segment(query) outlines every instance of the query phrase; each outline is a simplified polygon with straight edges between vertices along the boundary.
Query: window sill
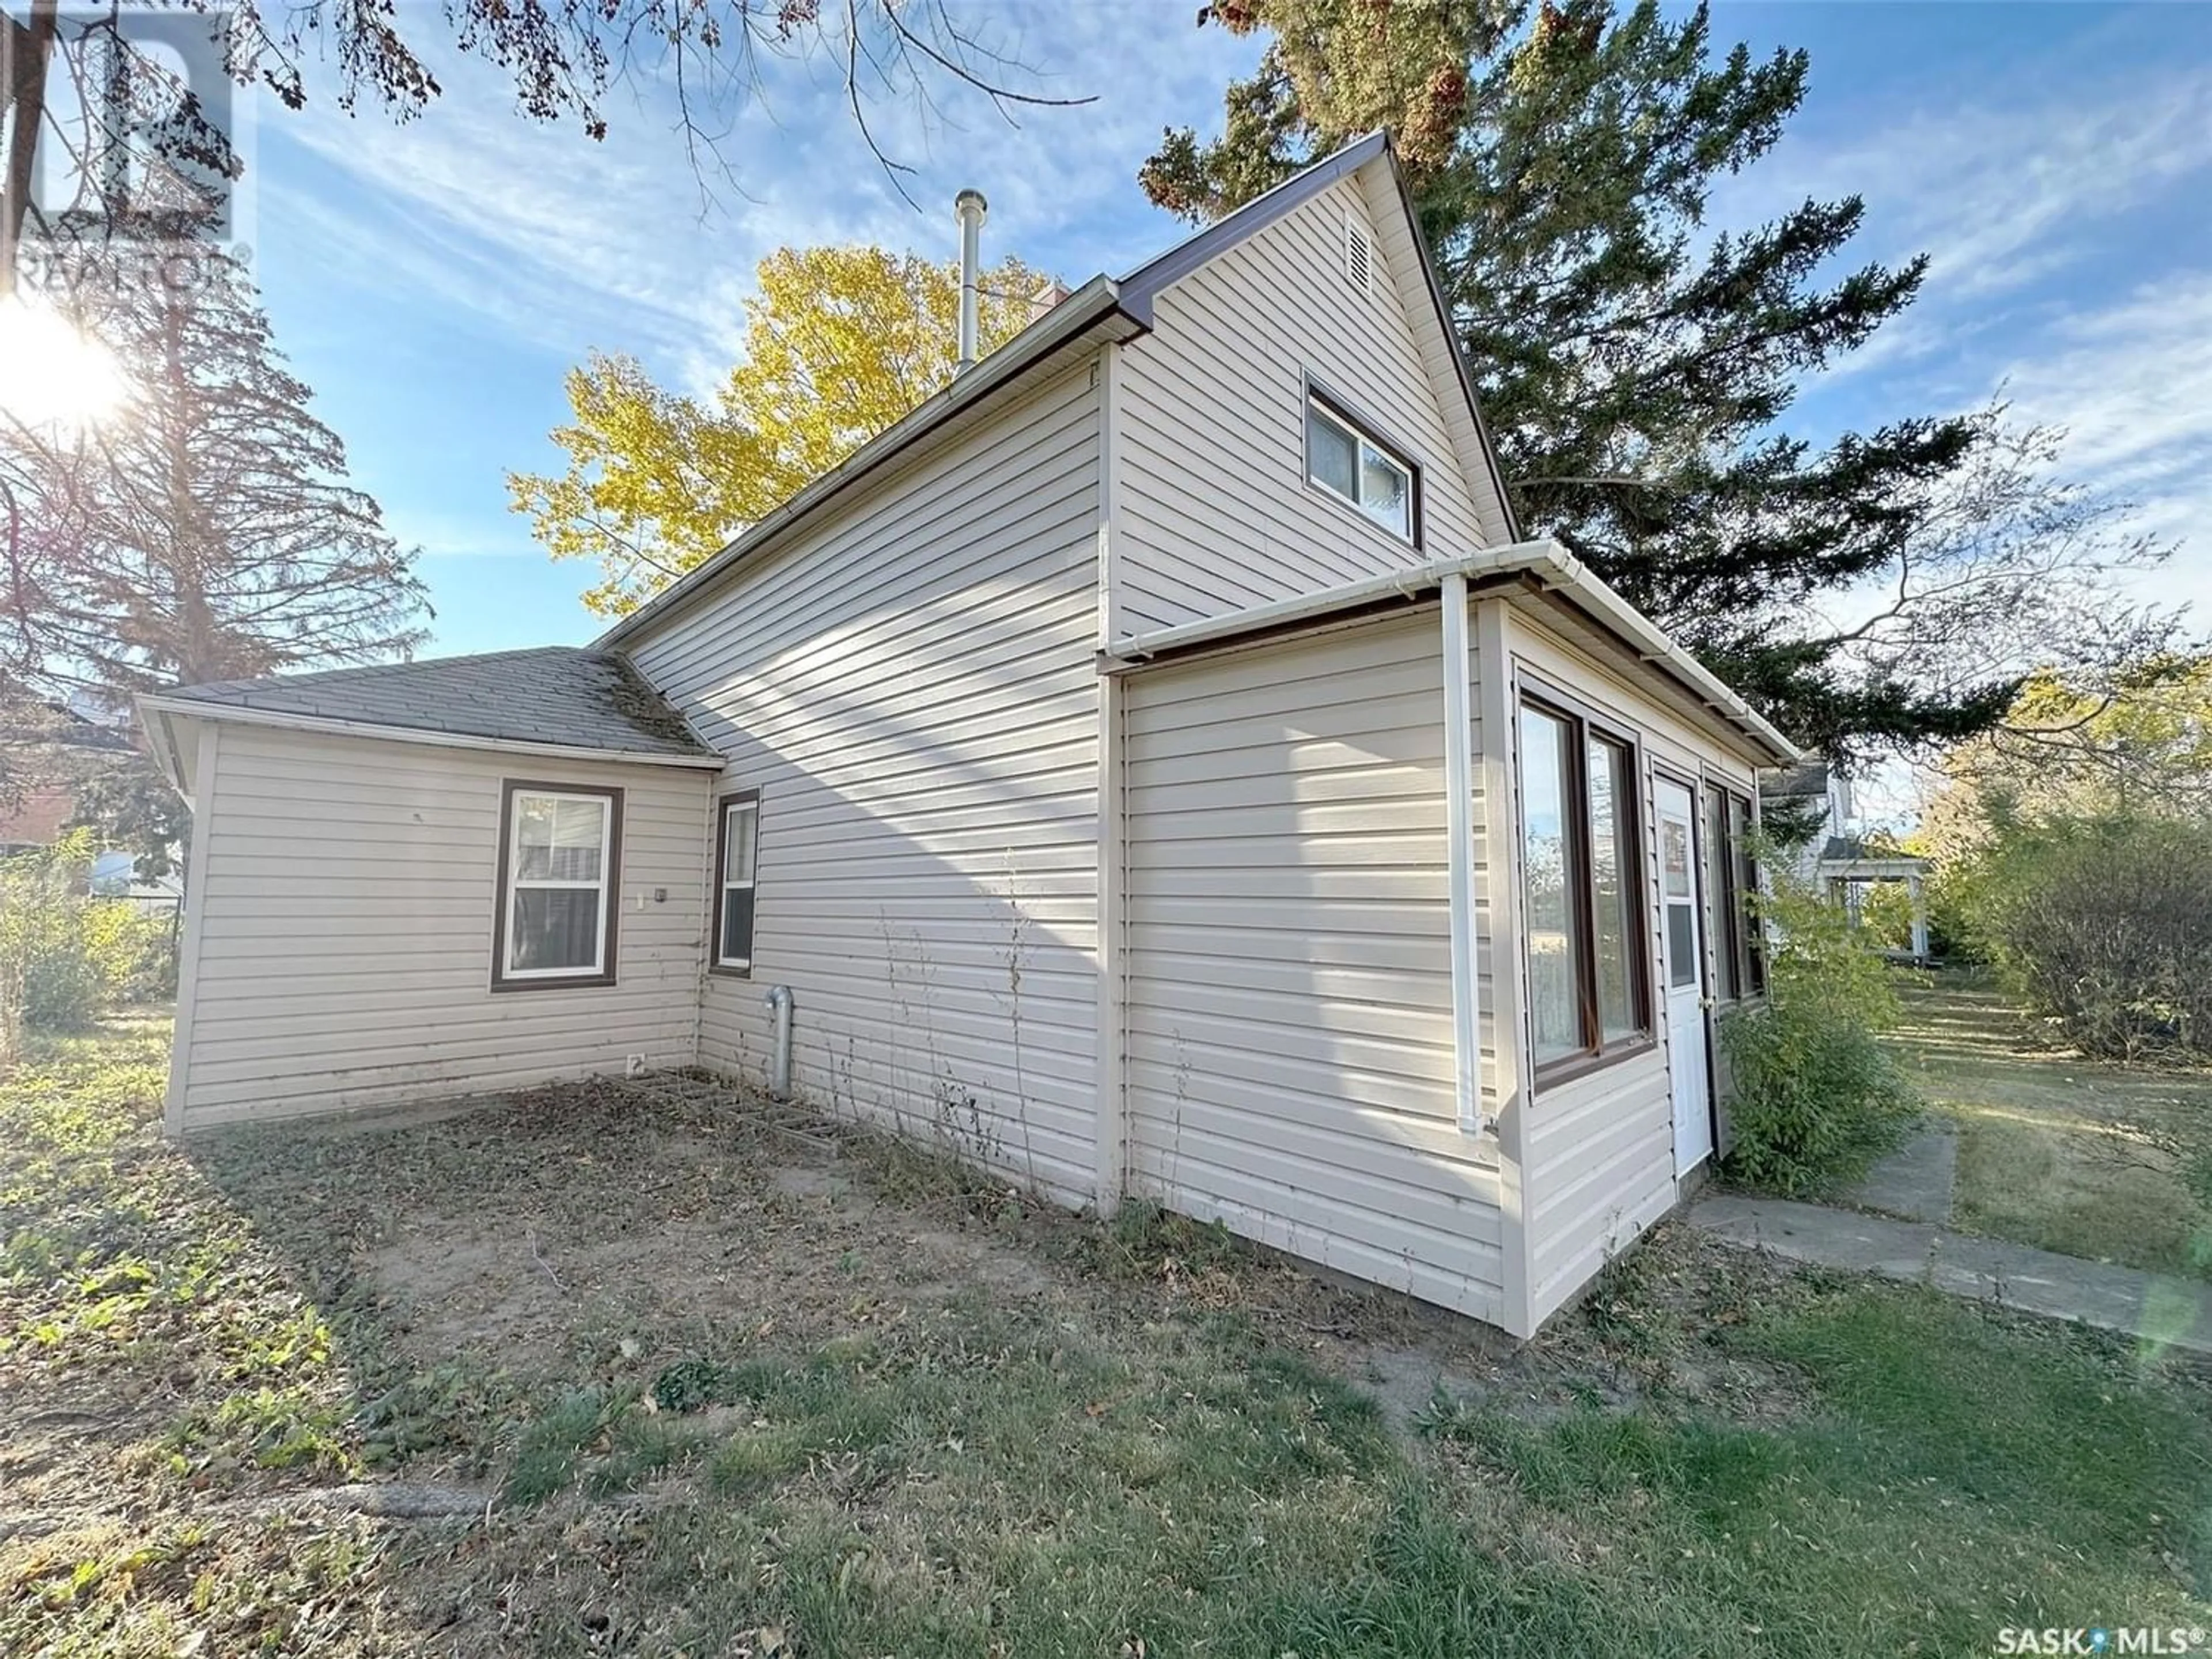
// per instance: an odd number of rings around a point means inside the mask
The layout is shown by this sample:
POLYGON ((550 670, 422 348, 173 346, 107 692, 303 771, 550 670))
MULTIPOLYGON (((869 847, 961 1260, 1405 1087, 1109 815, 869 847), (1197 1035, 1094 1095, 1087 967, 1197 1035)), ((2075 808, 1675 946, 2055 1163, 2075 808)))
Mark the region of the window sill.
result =
POLYGON ((1417 552, 1423 550, 1419 532, 1410 535, 1402 533, 1370 514, 1357 502, 1316 480, 1309 475, 1304 480, 1304 490, 1309 495, 1325 502, 1336 511, 1374 534, 1395 545, 1417 552))
POLYGON ((710 975, 721 977, 743 980, 750 980, 753 972, 750 963, 742 966, 717 963, 709 964, 707 970, 710 975))
POLYGON ((612 988, 618 982, 615 973, 606 972, 586 975, 519 978, 495 976, 489 988, 493 994, 551 991, 612 988))
POLYGON ((1626 1061, 1658 1052, 1660 1046, 1655 1036, 1647 1035, 1595 1054, 1584 1053, 1542 1063, 1534 1069, 1532 1079, 1533 1092, 1540 1096, 1545 1091, 1611 1068, 1626 1061))

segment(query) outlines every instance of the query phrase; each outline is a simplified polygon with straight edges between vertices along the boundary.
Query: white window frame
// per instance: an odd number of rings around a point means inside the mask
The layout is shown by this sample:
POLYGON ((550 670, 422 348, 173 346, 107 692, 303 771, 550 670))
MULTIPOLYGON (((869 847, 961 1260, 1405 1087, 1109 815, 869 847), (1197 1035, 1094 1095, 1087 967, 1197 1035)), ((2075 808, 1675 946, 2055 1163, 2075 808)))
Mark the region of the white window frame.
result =
POLYGON ((715 956, 712 965, 717 969, 741 975, 750 974, 753 957, 750 947, 743 956, 730 955, 726 949, 726 897, 732 890, 744 890, 754 895, 754 934, 757 933, 757 896, 761 801, 758 791, 742 791, 717 798, 715 818, 716 828, 714 911, 712 922, 715 956), (742 815, 750 819, 752 876, 744 880, 732 880, 729 874, 730 830, 733 820, 742 815))
POLYGON ((1352 508, 1368 523, 1412 546, 1419 546, 1419 477, 1418 468, 1395 448, 1377 440, 1328 399, 1310 389, 1307 398, 1308 426, 1305 446, 1305 471, 1308 484, 1352 508), (1316 416, 1352 441, 1354 449, 1354 477, 1356 489, 1370 454, 1401 475, 1405 480, 1406 525, 1403 529, 1381 518, 1354 494, 1347 494, 1317 476, 1310 425, 1316 416))
POLYGON ((506 890, 501 896, 501 981, 521 983, 607 978, 607 951, 611 929, 615 798, 611 794, 516 784, 508 793, 507 806, 509 820, 506 863, 506 890), (517 895, 524 890, 594 890, 599 896, 594 957, 591 964, 532 969, 514 966, 517 895), (525 878, 520 873, 524 803, 530 800, 586 803, 599 809, 599 876, 594 880, 545 878, 525 878))

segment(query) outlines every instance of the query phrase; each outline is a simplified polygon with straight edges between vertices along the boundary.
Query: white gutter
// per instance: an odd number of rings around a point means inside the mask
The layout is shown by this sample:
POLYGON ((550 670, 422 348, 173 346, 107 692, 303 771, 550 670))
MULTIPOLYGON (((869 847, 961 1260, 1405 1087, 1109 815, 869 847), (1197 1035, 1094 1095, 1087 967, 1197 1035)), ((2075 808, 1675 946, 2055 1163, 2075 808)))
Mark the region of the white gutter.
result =
POLYGON ((1466 1134, 1478 1135, 1484 1127, 1480 1107, 1478 972, 1473 866, 1471 665, 1468 638, 1468 587, 1465 575, 1449 572, 1441 580, 1441 638, 1448 847, 1449 905, 1455 1084, 1459 1127, 1466 1134))
POLYGON ((719 755, 692 756, 538 742, 423 728, 392 726, 142 693, 135 701, 143 712, 213 721, 253 725, 364 738, 581 761, 720 770, 726 763, 719 755))
POLYGON ((1661 667, 1711 713, 1770 752, 1776 764, 1793 764, 1803 752, 1650 620, 1626 602, 1559 544, 1549 538, 1492 548, 1457 558, 1440 560, 1213 617, 1121 638, 1106 647, 1107 672, 1124 672, 1159 656, 1224 641, 1261 630, 1324 619, 1331 615, 1396 597, 1410 599, 1440 586, 1449 575, 1474 580, 1525 573, 1579 607, 1652 664, 1661 667))

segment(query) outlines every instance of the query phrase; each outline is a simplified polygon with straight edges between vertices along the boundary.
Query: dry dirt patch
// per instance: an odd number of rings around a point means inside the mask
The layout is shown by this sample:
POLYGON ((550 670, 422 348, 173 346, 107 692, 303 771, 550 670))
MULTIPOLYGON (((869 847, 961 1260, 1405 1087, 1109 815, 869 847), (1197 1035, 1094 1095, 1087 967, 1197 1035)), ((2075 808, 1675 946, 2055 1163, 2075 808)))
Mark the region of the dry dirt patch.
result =
MULTIPOLYGON (((1747 1447, 1745 1498, 1797 1524, 1788 1491, 1758 1480, 1799 1450, 1751 1455, 1821 1410, 1788 1344, 1735 1342, 1729 1334, 1820 1301, 1808 1277, 1663 1230, 1527 1346, 1392 1296, 1348 1290, 1203 1227, 1133 1210, 1109 1225, 1027 1201, 1002 1184, 865 1136, 792 1136, 727 1091, 580 1085, 395 1123, 249 1131, 178 1151, 152 1133, 153 1074, 133 1083, 136 1117, 48 1112, 29 1091, 0 1090, 16 1132, 0 1164, 22 1215, 0 1287, 0 1650, 93 1654, 238 1653, 604 1655, 1360 1651, 1382 1618, 1433 1651, 1496 1644, 1729 1656, 1764 1650, 1711 1622, 1741 1590, 1679 1570, 1701 1513, 1650 1480, 1698 1479, 1710 1437, 1747 1447)), ((1989 1622, 1966 1540, 1950 1565, 1975 1629, 1989 1622)))

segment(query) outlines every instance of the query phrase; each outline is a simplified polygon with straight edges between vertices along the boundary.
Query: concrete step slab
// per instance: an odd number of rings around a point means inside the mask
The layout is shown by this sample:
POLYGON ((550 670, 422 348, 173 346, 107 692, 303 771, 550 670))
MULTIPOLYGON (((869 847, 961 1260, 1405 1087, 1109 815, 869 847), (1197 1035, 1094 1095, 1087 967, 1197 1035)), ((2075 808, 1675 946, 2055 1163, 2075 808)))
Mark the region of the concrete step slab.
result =
POLYGON ((1904 1220, 1818 1205, 1723 1193, 1702 1199, 1689 1210, 1689 1224, 1724 1242, 1808 1264, 1869 1273, 1899 1281, 1926 1284, 1947 1292, 2138 1337, 2148 1346, 2212 1358, 2212 1285, 2110 1264, 2093 1262, 2002 1241, 1963 1237, 1927 1222, 1904 1220))

